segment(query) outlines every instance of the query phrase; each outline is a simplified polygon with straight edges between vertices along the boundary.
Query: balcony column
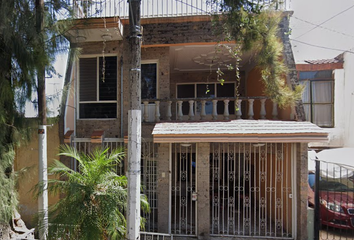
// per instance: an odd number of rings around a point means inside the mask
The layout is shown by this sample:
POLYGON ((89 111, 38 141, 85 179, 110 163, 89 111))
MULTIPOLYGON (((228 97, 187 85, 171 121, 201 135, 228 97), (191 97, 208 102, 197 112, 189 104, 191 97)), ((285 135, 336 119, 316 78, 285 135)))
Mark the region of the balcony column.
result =
POLYGON ((147 101, 145 101, 143 102, 144 106, 144 122, 148 122, 149 120, 149 115, 148 106, 149 102, 147 101))
POLYGON ((224 100, 224 120, 229 120, 229 107, 228 109, 229 104, 229 100, 224 100))
POLYGON ((254 102, 254 99, 248 99, 249 104, 248 113, 248 118, 251 119, 255 119, 253 118, 254 114, 253 106, 254 102))
POLYGON ((206 100, 202 100, 201 103, 201 120, 205 120, 206 116, 205 106, 206 104, 206 100))
POLYGON ((213 108, 212 112, 213 120, 217 120, 218 115, 217 112, 217 104, 218 100, 212 100, 213 108))
POLYGON ((160 120, 160 101, 155 101, 155 122, 159 122, 160 120))
POLYGON ((166 112, 167 121, 171 121, 172 113, 171 109, 172 103, 172 101, 167 101, 167 114, 166 112))
POLYGON ((183 101, 177 101, 178 112, 177 113, 177 119, 180 121, 184 120, 183 119, 182 105, 183 101))
POLYGON ((274 120, 278 119, 278 113, 277 104, 278 103, 274 102, 273 103, 272 115, 274 120))
POLYGON ((260 119, 266 119, 266 110, 265 105, 266 99, 260 99, 261 104, 260 115, 260 119))
POLYGON ((295 120, 296 112, 295 105, 291 106, 290 120, 295 120))
POLYGON ((236 111, 236 119, 241 119, 242 115, 241 106, 242 101, 243 100, 239 99, 234 103, 236 103, 235 107, 236 111))
POLYGON ((194 107, 193 109, 194 104, 194 100, 187 101, 189 102, 189 120, 194 120, 194 107))

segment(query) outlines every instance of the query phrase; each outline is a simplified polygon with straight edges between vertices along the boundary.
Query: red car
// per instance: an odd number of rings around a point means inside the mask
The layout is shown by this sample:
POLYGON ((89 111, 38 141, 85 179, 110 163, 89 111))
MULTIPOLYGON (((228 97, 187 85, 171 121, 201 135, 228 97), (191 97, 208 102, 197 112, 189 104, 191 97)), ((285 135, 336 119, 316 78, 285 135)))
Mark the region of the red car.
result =
MULTIPOLYGON (((320 182, 319 192, 320 198, 320 214, 321 224, 336 228, 345 229, 354 229, 354 187, 353 182, 348 179, 341 181, 337 179, 325 180, 321 179, 320 182)), ((309 187, 309 205, 314 207, 314 194, 312 188, 309 187)))

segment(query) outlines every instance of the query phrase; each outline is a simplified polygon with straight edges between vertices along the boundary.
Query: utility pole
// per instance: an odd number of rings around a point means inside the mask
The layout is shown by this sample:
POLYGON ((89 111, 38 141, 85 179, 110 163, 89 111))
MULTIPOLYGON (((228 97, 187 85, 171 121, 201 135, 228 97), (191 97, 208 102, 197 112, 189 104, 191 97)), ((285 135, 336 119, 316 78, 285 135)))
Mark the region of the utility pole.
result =
POLYGON ((130 46, 131 60, 130 71, 129 75, 130 79, 129 83, 130 91, 130 109, 128 112, 128 206, 127 229, 127 240, 139 240, 140 214, 140 173, 141 151, 141 42, 142 38, 140 20, 140 10, 141 0, 129 0, 129 13, 130 35, 129 42, 130 46))
MULTIPOLYGON (((46 107, 45 84, 45 66, 40 66, 37 72, 38 90, 37 88, 38 104, 39 125, 38 130, 38 144, 39 154, 38 171, 39 185, 42 187, 39 189, 40 195, 38 199, 39 223, 39 236, 40 240, 46 240, 48 233, 48 195, 47 186, 48 182, 47 169, 47 128, 46 107)), ((36 27, 38 40, 42 49, 40 49, 41 53, 44 54, 43 38, 44 16, 44 0, 35 0, 36 14, 36 27)))

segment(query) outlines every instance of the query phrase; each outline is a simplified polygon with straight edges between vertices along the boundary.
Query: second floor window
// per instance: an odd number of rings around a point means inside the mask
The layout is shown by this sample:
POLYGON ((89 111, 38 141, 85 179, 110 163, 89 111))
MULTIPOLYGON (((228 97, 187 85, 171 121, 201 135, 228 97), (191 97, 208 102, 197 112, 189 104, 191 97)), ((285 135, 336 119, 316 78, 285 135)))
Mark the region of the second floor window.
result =
MULTIPOLYGON (((225 83, 222 85, 219 83, 194 83, 192 84, 181 84, 177 85, 177 98, 191 98, 195 99, 202 98, 235 98, 235 83, 225 83)), ((221 100, 217 102, 217 114, 224 114, 224 102, 221 100)), ((207 101, 205 107, 206 114, 212 114, 213 106, 211 101, 207 101)), ((182 111, 184 115, 188 115, 189 107, 188 102, 183 102, 182 107, 182 111)), ((234 115, 235 111, 234 106, 235 102, 230 100, 229 105, 229 113, 234 115)), ((196 112, 201 112, 201 102, 197 100, 196 105, 196 112)))
POLYGON ((79 118, 81 119, 112 118, 117 118, 117 56, 109 56, 107 57, 80 58, 79 67, 79 118))
POLYGON ((302 99, 305 111, 306 116, 306 120, 310 121, 321 127, 334 127, 334 81, 332 75, 332 70, 326 71, 316 71, 300 72, 299 75, 300 81, 305 87, 302 99))
POLYGON ((141 99, 156 99, 157 97, 157 63, 142 63, 141 66, 141 99))

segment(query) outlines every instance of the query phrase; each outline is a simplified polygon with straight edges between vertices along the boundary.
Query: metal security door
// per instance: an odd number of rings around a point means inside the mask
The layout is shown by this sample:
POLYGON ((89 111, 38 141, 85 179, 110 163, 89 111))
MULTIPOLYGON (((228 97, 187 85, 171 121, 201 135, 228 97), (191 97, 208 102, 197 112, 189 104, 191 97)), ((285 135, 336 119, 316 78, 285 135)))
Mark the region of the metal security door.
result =
POLYGON ((172 144, 172 153, 171 170, 172 174, 171 183, 171 233, 178 235, 196 235, 196 163, 196 144, 172 144))
POLYGON ((292 237, 293 204, 292 199, 291 144, 261 143, 215 143, 211 144, 210 167, 211 227, 211 234, 218 236, 248 236, 290 238, 292 237))

